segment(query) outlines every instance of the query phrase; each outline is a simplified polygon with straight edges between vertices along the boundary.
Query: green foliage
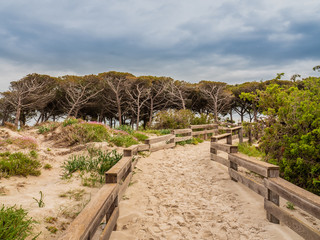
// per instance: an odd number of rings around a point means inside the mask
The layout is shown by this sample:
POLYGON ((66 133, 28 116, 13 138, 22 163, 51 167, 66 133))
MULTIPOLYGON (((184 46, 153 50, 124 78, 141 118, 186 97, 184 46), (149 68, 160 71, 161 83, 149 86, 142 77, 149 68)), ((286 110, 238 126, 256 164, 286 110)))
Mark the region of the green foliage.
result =
POLYGON ((27 211, 21 208, 22 207, 18 208, 15 206, 9 207, 5 207, 3 204, 0 210, 0 239, 11 240, 23 240, 29 237, 33 237, 33 239, 35 239, 41 234, 39 233, 36 237, 33 233, 33 228, 36 221, 35 221, 27 216, 27 211))
POLYGON ((29 176, 27 175, 39 176, 42 172, 38 169, 41 167, 41 163, 36 159, 31 158, 24 154, 20 152, 13 153, 7 152, 3 153, 0 153, 0 176, 6 177, 15 176, 13 175, 20 176, 29 176))
POLYGON ((107 171, 114 165, 122 158, 122 154, 117 153, 115 149, 110 152, 99 149, 92 148, 88 150, 88 155, 76 155, 72 156, 69 160, 65 161, 61 167, 64 169, 63 177, 67 178, 72 176, 73 172, 80 171, 80 176, 85 184, 86 185, 95 186, 96 182, 103 183, 105 176, 105 172, 107 171), (94 184, 87 184, 88 181, 94 184))
POLYGON ((291 210, 295 210, 294 204, 293 203, 288 201, 287 203, 286 201, 286 207, 291 210))
POLYGON ((286 86, 280 86, 276 84, 272 84, 264 91, 258 92, 259 102, 259 106, 268 117, 267 126, 260 145, 261 149, 266 153, 265 159, 270 162, 276 163, 280 166, 281 176, 291 182, 316 194, 320 195, 320 100, 320 78, 311 77, 303 80, 301 88, 286 86))
POLYGON ((245 143, 240 143, 238 146, 238 151, 249 156, 256 157, 262 157, 264 156, 263 152, 259 151, 256 147, 248 144, 249 143, 243 142, 245 143))
MULTIPOLYGON (((40 134, 44 134, 51 131, 55 130, 59 125, 58 123, 50 123, 52 124, 47 124, 36 127, 38 128, 38 133, 40 134)), ((63 124, 65 126, 70 125, 66 123, 67 122, 65 120, 63 124)))
POLYGON ((147 138, 148 140, 148 136, 145 135, 141 133, 137 132, 133 133, 132 135, 136 138, 141 142, 144 142, 147 138))
POLYGON ((212 123, 214 121, 214 117, 211 113, 209 114, 202 113, 199 115, 194 115, 192 119, 191 120, 191 125, 199 125, 212 123))
POLYGON ((187 128, 192 124, 204 124, 208 123, 212 120, 212 116, 210 115, 201 114, 200 116, 196 116, 191 110, 180 110, 160 111, 155 117, 155 121, 156 123, 154 127, 157 129, 180 129, 187 128))
POLYGON ((110 138, 110 142, 111 142, 117 146, 120 147, 129 147, 131 146, 139 143, 138 141, 134 139, 134 137, 130 135, 126 135, 118 134, 119 135, 115 135, 111 137, 110 138))
POLYGON ((192 137, 194 138, 185 141, 177 142, 177 144, 183 146, 187 144, 191 144, 196 145, 199 143, 202 143, 204 140, 200 138, 196 138, 192 137))
POLYGON ((82 122, 84 123, 75 123, 67 125, 62 130, 62 131, 60 135, 60 142, 63 142, 70 146, 79 143, 81 144, 91 142, 99 142, 106 141, 109 139, 110 135, 108 130, 105 125, 100 124, 96 124, 88 123, 82 122))
POLYGON ((43 168, 48 170, 52 169, 52 165, 47 163, 47 164, 44 165, 43 168))
POLYGON ((33 198, 37 203, 39 208, 43 208, 45 205, 44 200, 43 202, 44 194, 41 192, 43 191, 38 192, 40 193, 40 198, 39 199, 33 198))
POLYGON ((80 122, 81 121, 75 118, 68 118, 64 120, 62 124, 64 128, 65 127, 69 125, 75 124, 80 122))
POLYGON ((58 229, 56 227, 52 226, 47 226, 46 228, 50 233, 55 234, 57 233, 58 229))
POLYGON ((120 126, 119 126, 115 129, 120 130, 121 130, 126 132, 130 134, 133 134, 134 132, 134 130, 128 125, 122 125, 120 126))

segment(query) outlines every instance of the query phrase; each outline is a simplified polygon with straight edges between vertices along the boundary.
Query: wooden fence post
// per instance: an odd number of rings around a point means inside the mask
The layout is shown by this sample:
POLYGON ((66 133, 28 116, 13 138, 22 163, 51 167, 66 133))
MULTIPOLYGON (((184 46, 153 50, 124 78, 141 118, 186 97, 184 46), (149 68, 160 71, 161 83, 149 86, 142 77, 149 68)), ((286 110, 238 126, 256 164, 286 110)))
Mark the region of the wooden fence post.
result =
POLYGON ((232 144, 232 130, 231 129, 227 129, 226 131, 227 133, 231 133, 227 138, 227 144, 233 145, 232 144))
POLYGON ((243 143, 243 127, 241 127, 238 131, 239 143, 243 143))

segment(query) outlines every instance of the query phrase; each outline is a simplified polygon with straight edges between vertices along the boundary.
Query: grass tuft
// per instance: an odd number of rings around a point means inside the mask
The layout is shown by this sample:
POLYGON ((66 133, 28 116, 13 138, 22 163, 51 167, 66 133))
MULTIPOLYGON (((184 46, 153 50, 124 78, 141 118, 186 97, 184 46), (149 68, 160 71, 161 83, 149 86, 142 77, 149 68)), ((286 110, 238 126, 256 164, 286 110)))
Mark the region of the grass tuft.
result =
POLYGON ((28 156, 20 152, 13 153, 7 152, 3 152, 5 153, 0 153, 0 176, 6 177, 15 176, 25 176, 25 177, 29 175, 38 176, 42 173, 39 169, 41 167, 41 163, 38 160, 28 156))
POLYGON ((30 219, 27 215, 27 211, 21 208, 22 207, 18 208, 15 206, 9 207, 5 207, 3 204, 0 210, 0 239, 12 240, 17 239, 25 239, 28 237, 34 237, 31 239, 36 239, 40 234, 40 233, 35 236, 33 232, 33 228, 36 222, 31 217, 30 219))

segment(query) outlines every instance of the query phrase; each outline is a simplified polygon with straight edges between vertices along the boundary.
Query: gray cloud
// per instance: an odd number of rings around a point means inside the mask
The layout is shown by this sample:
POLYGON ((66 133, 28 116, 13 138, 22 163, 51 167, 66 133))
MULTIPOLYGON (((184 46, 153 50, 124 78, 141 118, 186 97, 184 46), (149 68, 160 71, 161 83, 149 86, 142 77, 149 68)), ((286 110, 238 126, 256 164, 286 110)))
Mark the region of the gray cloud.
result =
POLYGON ((7 87, 10 81, 18 79, 31 72, 51 74, 64 74, 68 73, 81 74, 95 73, 112 70, 131 72, 136 75, 164 75, 195 82, 203 79, 224 81, 231 83, 272 78, 278 72, 309 74, 314 74, 311 69, 320 62, 320 18, 319 14, 320 6, 319 1, 307 0, 301 3, 287 0, 251 1, 228 0, 212 1, 207 0, 196 2, 189 0, 168 1, 164 0, 156 2, 145 0, 101 1, 97 0, 87 1, 82 0, 56 1, 32 1, 12 0, 0 4, 0 73, 1 89, 7 87))

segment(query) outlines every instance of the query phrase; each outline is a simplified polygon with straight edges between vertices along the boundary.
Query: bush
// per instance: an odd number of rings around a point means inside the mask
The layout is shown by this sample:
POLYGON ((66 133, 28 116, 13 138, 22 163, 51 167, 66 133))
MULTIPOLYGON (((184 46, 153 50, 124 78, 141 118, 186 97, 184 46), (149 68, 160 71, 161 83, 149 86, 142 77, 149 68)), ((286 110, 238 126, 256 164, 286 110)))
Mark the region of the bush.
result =
POLYGON ((74 123, 66 126, 67 127, 62 128, 62 132, 61 132, 58 137, 59 139, 60 137, 59 142, 67 143, 68 147, 78 143, 83 144, 83 143, 94 142, 99 142, 106 141, 109 139, 110 135, 106 126, 102 125, 103 124, 85 123, 74 123))
POLYGON ((13 175, 20 176, 29 176, 27 175, 39 176, 42 172, 38 169, 41 167, 41 163, 38 160, 31 158, 24 154, 20 152, 14 153, 7 152, 3 153, 0 153, 0 170, 1 176, 6 177, 15 176, 13 175))
POLYGON ((133 136, 141 142, 144 142, 147 138, 148 140, 148 136, 145 135, 141 133, 136 132, 132 134, 133 136))
POLYGON ((72 125, 80 122, 80 120, 73 118, 67 118, 67 120, 66 118, 62 124, 64 128, 65 127, 69 125, 72 125))
POLYGON ((89 180, 90 181, 94 187, 96 181, 102 183, 105 181, 105 172, 109 170, 113 166, 122 158, 122 154, 117 153, 116 150, 112 150, 111 152, 99 150, 101 149, 92 148, 88 150, 88 155, 77 155, 73 156, 68 160, 63 163, 62 167, 64 171, 63 176, 66 178, 70 177, 75 171, 80 171, 80 176, 84 182, 89 180), (91 176, 88 178, 87 176, 91 176))
POLYGON ((189 127, 194 116, 194 113, 190 110, 171 110, 167 111, 161 111, 155 115, 155 121, 156 123, 154 127, 157 129, 181 129, 189 127))
POLYGON ((264 153, 258 150, 255 146, 249 145, 250 144, 243 142, 245 143, 240 143, 238 146, 238 151, 249 156, 256 157, 263 157, 264 155, 264 153))
POLYGON ((129 135, 125 135, 119 134, 117 135, 115 135, 110 138, 110 142, 114 143, 116 146, 121 147, 129 147, 133 145, 140 143, 132 137, 134 136, 129 135))
MULTIPOLYGON (((59 123, 50 123, 52 124, 47 124, 36 127, 38 128, 38 133, 40 134, 44 134, 51 131, 55 130, 59 125, 59 123)), ((64 121, 64 126, 66 126, 70 124, 66 124, 64 121)))
POLYGON ((20 240, 25 239, 28 237, 33 236, 35 240, 40 234, 40 233, 36 236, 35 237, 32 231, 35 223, 37 222, 27 216, 27 211, 21 208, 22 207, 18 208, 15 206, 9 207, 5 207, 3 204, 0 210, 0 239, 11 240, 19 239, 20 240))

